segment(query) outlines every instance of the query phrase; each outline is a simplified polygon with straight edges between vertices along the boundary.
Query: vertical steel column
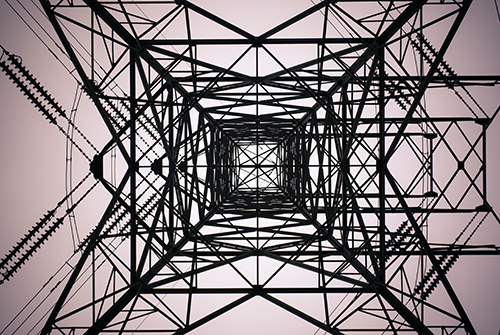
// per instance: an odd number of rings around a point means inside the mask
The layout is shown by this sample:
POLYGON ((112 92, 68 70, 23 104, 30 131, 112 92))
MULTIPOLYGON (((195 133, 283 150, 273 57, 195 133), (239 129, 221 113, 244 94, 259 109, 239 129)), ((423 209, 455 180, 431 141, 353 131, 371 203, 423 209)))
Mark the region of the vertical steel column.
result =
POLYGON ((379 60, 379 95, 378 99, 379 113, 379 159, 378 163, 379 183, 379 242, 379 249, 380 282, 385 283, 385 256, 386 258, 385 251, 386 246, 385 243, 385 165, 385 140, 385 96, 384 92, 385 88, 385 56, 384 52, 385 48, 382 47, 380 51, 379 60))
POLYGON ((349 218, 347 212, 347 202, 349 189, 348 185, 349 181, 347 180, 349 173, 349 167, 348 150, 347 146, 348 142, 347 135, 347 104, 348 96, 347 92, 348 84, 344 84, 344 85, 341 89, 341 94, 340 98, 341 102, 341 116, 342 124, 340 125, 341 129, 341 155, 340 168, 342 179, 342 225, 343 229, 342 238, 343 242, 347 247, 348 239, 348 222, 349 218))
MULTIPOLYGON (((260 167, 259 152, 259 132, 260 128, 259 105, 259 48, 257 45, 255 48, 255 56, 256 60, 255 65, 255 72, 256 81, 255 79, 256 97, 256 166, 257 164, 256 173, 256 209, 257 213, 256 218, 256 247, 257 251, 261 250, 260 249, 260 224, 259 219, 260 221, 259 188, 260 167)), ((256 284, 260 286, 260 256, 258 251, 257 253, 256 258, 256 284)))
POLYGON ((135 283, 137 279, 137 275, 136 271, 137 265, 137 254, 136 256, 137 242, 136 238, 137 233, 136 210, 136 174, 137 170, 136 153, 136 141, 135 137, 136 133, 135 117, 136 111, 136 86, 135 62, 136 54, 132 47, 130 50, 130 159, 129 163, 130 175, 130 225, 131 229, 130 240, 130 255, 131 283, 135 283))
POLYGON ((168 174, 167 183, 169 184, 164 187, 168 187, 169 201, 170 206, 168 206, 168 224, 170 228, 170 237, 168 243, 169 247, 175 244, 174 220, 174 215, 173 211, 174 203, 174 186, 173 188, 175 168, 174 164, 175 160, 174 155, 174 147, 173 143, 174 139, 174 128, 173 123, 174 115, 174 104, 173 93, 174 91, 170 88, 168 92, 169 97, 168 98, 169 103, 168 108, 168 127, 169 131, 168 144, 169 155, 168 156, 168 174))
POLYGON ((487 159, 486 136, 486 130, 490 122, 488 122, 482 124, 483 144, 483 149, 482 153, 483 159, 482 165, 483 173, 483 193, 482 197, 483 202, 482 206, 487 206, 488 211, 489 210, 489 206, 487 200, 487 179, 486 175, 487 167, 486 157, 487 159))

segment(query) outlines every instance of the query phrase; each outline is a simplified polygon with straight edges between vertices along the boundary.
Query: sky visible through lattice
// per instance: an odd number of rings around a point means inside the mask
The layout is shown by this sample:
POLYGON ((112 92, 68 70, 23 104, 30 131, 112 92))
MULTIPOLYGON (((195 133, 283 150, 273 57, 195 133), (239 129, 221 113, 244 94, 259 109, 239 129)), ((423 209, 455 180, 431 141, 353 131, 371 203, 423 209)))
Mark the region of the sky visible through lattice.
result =
MULTIPOLYGON (((0 200, 2 219, 0 230, 0 255, 5 255, 24 233, 63 197, 65 190, 66 144, 64 138, 25 98, 3 73, 0 79, 2 109, 0 113, 0 149, 2 165, 0 200)), ((6 49, 22 58, 22 62, 67 111, 71 110, 78 87, 75 81, 16 15, 6 1, 0 2, 0 44, 6 49)), ((445 58, 458 74, 500 74, 500 64, 497 58, 500 47, 496 38, 500 28, 493 1, 481 1, 475 0, 445 58)), ((500 294, 496 287, 500 263, 497 256, 463 256, 449 274, 450 280, 479 334, 495 334, 499 329, 500 294)), ((76 235, 74 226, 65 224, 26 264, 12 279, 0 286, 0 332, 16 314, 73 252, 76 235)), ((238 2, 229 1, 195 1, 200 6, 208 9, 254 34, 260 34, 313 4, 308 0, 238 2)), ((253 302, 231 314, 235 323, 217 319, 198 330, 197 334, 219 332, 222 326, 228 334, 244 329, 249 333, 274 334, 284 332, 287 326, 294 325, 295 329, 286 329, 286 333, 314 333, 317 328, 298 322, 285 312, 276 308, 262 309, 258 302, 253 302), (262 322, 253 323, 243 315, 252 315, 262 322)), ((488 198, 495 210, 500 204, 498 144, 500 140, 500 124, 497 118, 488 131, 488 198)), ((76 212, 80 239, 84 237, 98 220, 109 200, 109 194, 97 187, 76 212)), ((88 99, 83 98, 78 109, 77 124, 99 149, 108 139, 107 131, 88 99)), ((498 87, 472 87, 470 90, 490 115, 499 106, 498 87)), ((500 228, 491 215, 474 237, 474 244, 499 244, 500 228)), ((429 228, 429 234, 435 242, 450 241, 449 234, 458 235, 460 231, 443 215, 443 221, 429 228)), ((425 100, 426 104, 442 110, 442 115, 449 115, 461 108, 454 97, 453 105, 443 96, 430 93, 425 100)), ((314 55, 315 50, 305 50, 295 53, 291 50, 276 50, 287 67, 314 55)), ((252 156, 259 151, 270 151, 270 155, 257 164, 276 163, 278 154, 270 145, 250 146, 247 152, 252 156)), ((222 66, 234 57, 229 50, 225 55, 200 48, 200 53, 206 52, 206 59, 222 66)), ((75 151, 73 164, 75 177, 88 174, 88 163, 75 151)), ((403 156, 395 156, 404 168, 397 172, 398 179, 408 184, 412 181, 406 180, 404 171, 411 171, 416 163, 403 156)), ((248 187, 258 186, 254 180, 258 170, 242 167, 240 178, 250 180, 248 187)), ((10 4, 25 17, 39 34, 43 34, 17 2, 9 0, 10 4)), ((263 73, 276 71, 274 62, 264 60, 259 69, 263 73)), ((22 2, 41 23, 44 19, 32 4, 22 2)), ((447 164, 451 158, 445 152, 436 159, 438 164, 447 164)), ((450 133, 462 144, 460 129, 451 128, 450 133)), ((23 330, 39 326, 31 318, 23 330)), ((263 166, 272 178, 278 173, 275 169, 263 166)), ((70 62, 55 50, 65 65, 71 68, 70 62)), ((465 144, 452 148, 461 155, 465 144)), ((123 164, 118 157, 119 173, 123 173, 123 164)), ((50 25, 45 22, 44 26, 53 37, 50 25)), ((44 39, 52 49, 55 48, 45 35, 44 39)), ((263 179, 263 183, 269 185, 271 180, 263 179)), ((34 319, 38 320, 43 315, 38 313, 34 319)), ((234 54, 241 52, 240 48, 235 48, 234 54)), ((216 283, 218 278, 208 278, 216 283)), ((237 65, 244 68, 245 62, 237 65)), ((478 164, 472 160, 467 164, 478 164)), ((242 153, 240 160, 246 159, 242 153)))

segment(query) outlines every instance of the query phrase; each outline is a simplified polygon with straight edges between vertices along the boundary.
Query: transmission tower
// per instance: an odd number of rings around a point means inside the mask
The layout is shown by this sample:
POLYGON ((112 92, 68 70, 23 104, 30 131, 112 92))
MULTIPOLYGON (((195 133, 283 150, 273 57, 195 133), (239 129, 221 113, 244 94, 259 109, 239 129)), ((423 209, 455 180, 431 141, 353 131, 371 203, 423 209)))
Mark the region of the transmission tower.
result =
MULTIPOLYGON (((473 247, 471 238, 489 215, 500 223, 486 196, 486 132, 499 110, 486 111, 467 88, 473 85, 496 85, 499 76, 458 75, 443 58, 471 4, 472 0, 408 1, 317 1, 295 16, 260 34, 253 34, 193 1, 59 1, 39 0, 82 85, 84 93, 92 100, 109 132, 109 141, 98 149, 72 124, 87 146, 81 147, 64 129, 60 129, 89 161, 90 174, 112 197, 97 225, 79 245, 79 256, 40 334, 164 334, 203 333, 204 325, 255 300, 275 306, 300 319, 323 334, 477 334, 447 275, 460 256, 467 254, 498 255, 498 247, 473 247), (453 220, 459 228, 446 242, 435 243, 428 232, 442 220, 453 220), (456 101, 451 111, 436 108, 426 101, 445 96, 456 101)), ((68 194, 1 263, 3 280, 8 280, 75 208, 56 220, 54 214, 68 194), (22 254, 23 246, 38 234, 42 237, 22 254)), ((73 122, 49 95, 30 95, 30 81, 13 55, 1 67, 31 100, 50 102, 35 104, 53 124, 58 117, 73 122)), ((83 198, 97 185, 90 186, 83 198)))

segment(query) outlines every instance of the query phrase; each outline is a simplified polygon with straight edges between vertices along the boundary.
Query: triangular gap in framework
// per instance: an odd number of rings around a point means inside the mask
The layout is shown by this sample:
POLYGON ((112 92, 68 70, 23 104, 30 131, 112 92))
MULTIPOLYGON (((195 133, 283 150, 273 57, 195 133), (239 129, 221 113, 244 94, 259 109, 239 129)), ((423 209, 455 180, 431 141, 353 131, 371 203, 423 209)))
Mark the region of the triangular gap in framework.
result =
MULTIPOLYGON (((256 72, 255 51, 251 49, 250 44, 234 45, 213 45, 200 45, 196 46, 196 60, 207 63, 207 67, 202 64, 196 66, 199 71, 209 71, 211 65, 219 68, 218 72, 207 74, 213 76, 227 72, 224 76, 225 78, 233 76, 232 72, 234 72, 235 80, 242 80, 246 77, 254 76, 256 72), (242 78, 236 77, 240 73, 242 78)), ((203 79, 203 72, 199 78, 203 79)))
POLYGON ((259 296, 256 296, 233 309, 198 328, 189 333, 193 335, 218 334, 223 335, 231 335, 235 334, 242 335, 252 335, 256 334, 271 335, 293 332, 304 334, 314 334, 319 328, 259 296))
MULTIPOLYGON (((304 17, 297 21, 290 24, 269 37, 270 40, 275 38, 280 39, 282 38, 287 39, 315 38, 322 38, 324 31, 324 15, 325 11, 324 6, 322 8, 317 10, 305 17, 304 17)), ((313 5, 312 1, 310 5, 313 5)), ((331 37, 327 35, 326 37, 331 37)))
POLYGON ((297 45, 293 44, 277 45, 270 44, 265 46, 265 50, 259 51, 259 55, 266 54, 266 58, 270 59, 277 65, 270 65, 268 69, 263 67, 263 75, 274 73, 272 71, 277 68, 276 72, 281 71, 290 71, 294 74, 297 72, 301 71, 302 67, 307 64, 307 62, 316 60, 317 56, 317 46, 314 44, 301 44, 297 45), (292 68, 292 67, 301 66, 298 68, 292 68))
MULTIPOLYGON (((363 3, 362 7, 359 4, 346 2, 342 2, 329 5, 328 14, 327 37, 332 38, 340 38, 355 39, 360 38, 365 39, 374 38, 377 33, 380 34, 388 24, 385 24, 382 28, 380 32, 378 32, 381 22, 378 22, 383 14, 368 18, 367 16, 384 11, 378 3, 363 3), (374 20, 376 22, 367 22, 374 20)), ((395 19, 400 13, 398 12, 394 17, 395 19)), ((392 23, 390 18, 388 18, 390 24, 392 23)), ((403 6, 402 10, 407 6, 403 6)))
POLYGON ((329 321, 334 326, 343 329, 358 329, 367 323, 372 327, 376 329, 388 329, 389 325, 385 317, 384 308, 388 310, 389 315, 393 318, 399 318, 398 322, 406 322, 398 314, 384 299, 373 292, 366 292, 364 293, 344 293, 328 294, 329 321))
POLYGON ((162 24, 157 27, 154 27, 155 23, 161 20, 165 23, 171 20, 178 12, 175 4, 165 3, 160 5, 152 3, 144 3, 139 6, 134 3, 122 3, 114 5, 109 3, 101 6, 106 10, 119 22, 121 22, 123 27, 133 36, 137 36, 142 39, 147 38, 153 38, 162 28, 162 24), (122 12, 126 10, 126 15, 122 12))
POLYGON ((257 0, 241 2, 237 2, 230 0, 220 0, 215 2, 211 0, 195 1, 198 6, 255 36, 263 34, 283 22, 291 18, 309 8, 313 4, 307 1, 297 1, 279 0, 273 1, 261 0, 257 0))
POLYGON ((187 43, 173 46, 160 46, 164 51, 154 50, 151 52, 168 71, 169 75, 178 80, 179 84, 188 92, 211 90, 215 88, 220 92, 220 87, 244 81, 250 82, 250 77, 255 73, 254 56, 252 50, 249 50, 249 46, 243 45, 226 46, 224 45, 198 45, 190 48, 187 43))
MULTIPOLYGON (((318 284, 318 272, 315 270, 302 268, 298 263, 302 263, 305 256, 299 260, 291 256, 279 256, 283 259, 273 259, 270 257, 263 257, 260 264, 261 264, 260 283, 265 284, 265 288, 295 287, 306 288, 315 288, 318 284)), ((313 262, 304 262, 307 266, 315 268, 317 267, 317 263, 313 262)), ((288 248, 287 251, 296 252, 297 248, 288 248)))
MULTIPOLYGON (((198 273, 196 276, 196 287, 200 289, 207 288, 250 288, 250 283, 255 284, 255 274, 250 271, 246 271, 240 272, 240 268, 244 269, 247 266, 252 267, 252 264, 248 264, 248 261, 239 261, 234 264, 227 264, 224 259, 217 259, 216 262, 223 262, 224 264, 209 271, 198 273), (249 277, 245 277, 246 273, 251 275, 249 277)), ((227 247, 225 251, 228 252, 234 251, 234 249, 227 247)), ((200 241, 199 244, 201 249, 202 244, 200 241)), ((255 268, 255 262, 253 266, 255 268)))
MULTIPOLYGON (((149 329, 155 332, 168 330, 172 331, 177 330, 179 325, 183 323, 188 309, 188 294, 179 294, 153 293, 149 292, 140 294, 135 302, 130 303, 113 321, 107 329, 111 328, 118 332, 126 318, 126 316, 130 311, 131 313, 125 329, 135 330, 140 329, 149 329)), ((174 285, 171 289, 175 289, 174 285)))
POLYGON ((140 8, 136 5, 132 5, 142 14, 138 14, 146 17, 151 23, 147 25, 142 24, 141 30, 138 36, 140 40, 163 40, 169 38, 183 38, 187 36, 180 32, 186 31, 185 19, 185 15, 181 7, 177 5, 173 5, 166 3, 161 5, 144 3, 140 8))
MULTIPOLYGON (((228 26, 224 26, 225 23, 214 21, 210 16, 210 10, 206 17, 203 12, 199 12, 195 9, 188 9, 190 35, 192 39, 201 39, 205 40, 208 39, 213 40, 236 39, 244 39, 246 38, 236 31, 240 27, 235 24, 233 29, 230 25, 232 22, 228 21, 228 26)), ((206 10, 201 5, 195 4, 202 9, 200 10, 206 10)), ((187 33, 187 26, 184 26, 185 29, 187 33)), ((180 14, 185 17, 185 13, 180 14)))

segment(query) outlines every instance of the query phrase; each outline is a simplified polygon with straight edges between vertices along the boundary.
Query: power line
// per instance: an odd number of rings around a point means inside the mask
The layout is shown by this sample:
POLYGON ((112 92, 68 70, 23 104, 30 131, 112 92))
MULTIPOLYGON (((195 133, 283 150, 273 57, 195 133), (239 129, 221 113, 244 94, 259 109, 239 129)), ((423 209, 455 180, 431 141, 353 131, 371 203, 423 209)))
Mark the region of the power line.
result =
MULTIPOLYGON (((66 70, 78 83, 79 81, 72 72, 64 63, 54 52, 42 38, 24 18, 14 7, 8 0, 4 0, 8 5, 16 14, 21 20, 33 33, 39 40, 56 59, 66 70)), ((50 35, 36 19, 26 8, 19 0, 17 0, 18 3, 28 14, 42 30, 51 40, 60 51, 66 56, 67 56, 63 49, 61 47, 50 35)))

